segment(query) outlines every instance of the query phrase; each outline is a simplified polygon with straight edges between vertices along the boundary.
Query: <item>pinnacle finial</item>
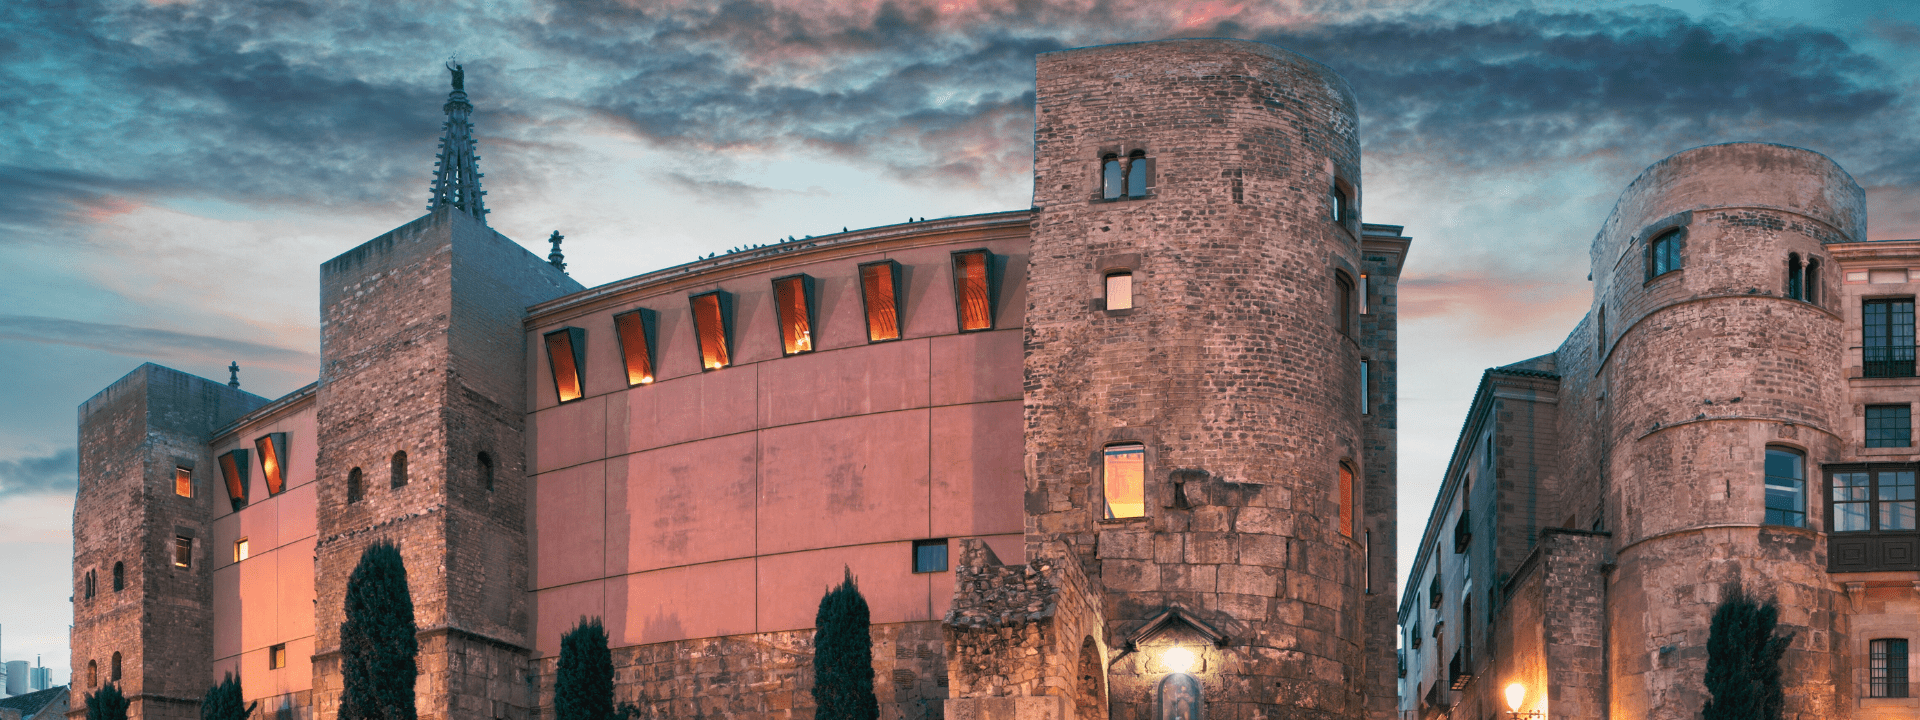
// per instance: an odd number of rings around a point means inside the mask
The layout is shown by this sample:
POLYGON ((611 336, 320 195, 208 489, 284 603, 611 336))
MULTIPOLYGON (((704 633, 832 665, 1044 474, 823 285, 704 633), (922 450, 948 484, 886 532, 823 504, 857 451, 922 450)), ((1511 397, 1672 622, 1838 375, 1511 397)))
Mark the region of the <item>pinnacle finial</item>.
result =
POLYGON ((549 241, 551 244, 551 250, 548 259, 549 263, 559 270, 564 273, 566 269, 567 265, 564 261, 564 257, 561 249, 561 242, 565 237, 556 231, 552 232, 549 241))
POLYGON ((230 372, 230 379, 228 385, 229 387, 237 390, 241 386, 238 377, 239 368, 236 361, 232 361, 228 369, 230 372))
POLYGON ((463 66, 456 62, 451 57, 445 66, 451 72, 451 86, 454 91, 464 91, 464 75, 463 66))
POLYGON ((487 211, 484 205, 477 162, 479 158, 469 116, 473 109, 464 90, 464 71, 462 66, 450 59, 444 66, 451 74, 452 90, 443 109, 447 114, 428 210, 437 210, 448 205, 485 224, 487 211))

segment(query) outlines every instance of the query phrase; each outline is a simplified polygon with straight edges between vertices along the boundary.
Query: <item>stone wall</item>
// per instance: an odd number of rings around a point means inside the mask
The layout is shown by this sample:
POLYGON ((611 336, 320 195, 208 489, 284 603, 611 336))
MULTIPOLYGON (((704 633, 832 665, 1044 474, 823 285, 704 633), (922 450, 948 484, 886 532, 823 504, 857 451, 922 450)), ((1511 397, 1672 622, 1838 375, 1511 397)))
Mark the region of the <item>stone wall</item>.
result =
POLYGON ((973 720, 1011 720, 1035 715, 1063 720, 1094 720, 1108 715, 1108 648, 1097 598, 1077 563, 1059 546, 1048 547, 1041 556, 1022 564, 1001 564, 984 541, 965 540, 957 567, 954 604, 942 624, 951 697, 946 703, 948 716, 973 720))

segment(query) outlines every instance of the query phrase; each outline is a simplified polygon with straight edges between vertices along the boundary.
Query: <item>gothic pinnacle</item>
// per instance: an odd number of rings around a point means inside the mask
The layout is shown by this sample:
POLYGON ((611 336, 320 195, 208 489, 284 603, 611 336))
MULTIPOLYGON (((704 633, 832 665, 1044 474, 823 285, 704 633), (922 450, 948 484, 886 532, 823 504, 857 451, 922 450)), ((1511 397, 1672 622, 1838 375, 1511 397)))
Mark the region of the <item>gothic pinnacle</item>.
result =
POLYGON ((443 108, 447 115, 443 131, 428 210, 436 210, 444 206, 451 206, 485 224, 484 192, 481 188, 477 149, 469 116, 473 108, 464 89, 464 71, 462 65, 450 63, 446 66, 451 74, 452 89, 443 108))

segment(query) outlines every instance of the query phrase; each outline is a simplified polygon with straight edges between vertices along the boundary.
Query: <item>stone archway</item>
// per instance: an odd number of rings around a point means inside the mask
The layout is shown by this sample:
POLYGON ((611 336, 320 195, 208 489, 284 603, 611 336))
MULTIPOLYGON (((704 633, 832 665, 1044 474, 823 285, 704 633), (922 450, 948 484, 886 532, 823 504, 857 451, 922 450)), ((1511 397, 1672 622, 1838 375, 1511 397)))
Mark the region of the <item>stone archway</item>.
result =
POLYGON ((1085 637, 1081 646, 1077 663, 1074 702, 1076 720, 1105 720, 1108 716, 1106 684, 1106 670, 1099 648, 1091 635, 1085 637))

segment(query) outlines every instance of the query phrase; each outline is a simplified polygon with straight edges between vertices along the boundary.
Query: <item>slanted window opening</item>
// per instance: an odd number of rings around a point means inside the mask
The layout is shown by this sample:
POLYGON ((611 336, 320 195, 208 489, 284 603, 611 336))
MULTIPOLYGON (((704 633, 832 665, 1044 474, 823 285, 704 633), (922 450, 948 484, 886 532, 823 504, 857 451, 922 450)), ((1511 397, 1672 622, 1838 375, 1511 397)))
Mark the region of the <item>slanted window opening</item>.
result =
POLYGON ((1870 686, 1868 696, 1875 698, 1909 698, 1908 649, 1908 640, 1903 638, 1871 639, 1869 646, 1870 686))
POLYGON ((248 504, 249 478, 248 450, 236 449, 220 456, 219 462, 229 494, 232 510, 237 511, 248 504))
POLYGON ((656 324, 654 311, 644 308, 637 308, 630 311, 614 315, 617 334, 621 345, 628 385, 632 387, 654 382, 654 368, 652 355, 656 342, 656 324))
POLYGON ((192 473, 191 469, 183 467, 176 467, 175 478, 175 492, 177 496, 190 498, 193 496, 192 473))
POLYGON ((113 591, 119 592, 125 589, 125 569, 124 562, 116 562, 113 568, 113 591))
POLYGON ((287 655, 286 645, 284 643, 271 646, 268 653, 268 663, 269 669, 282 669, 286 667, 287 655))
POLYGON ((1133 295, 1133 273, 1129 270, 1118 270, 1106 272, 1104 279, 1105 309, 1109 311, 1130 309, 1134 308, 1133 295))
POLYGON ((1338 517, 1340 534, 1349 538, 1353 536, 1355 528, 1355 505, 1356 499, 1355 474, 1350 466, 1342 462, 1338 467, 1337 477, 1338 487, 1337 492, 1339 507, 1338 517))
POLYGON ((932 573, 943 572, 948 569, 948 539, 931 539, 929 540, 918 540, 913 542, 913 573, 932 573))
POLYGON ((774 279, 773 283, 775 294, 777 318, 780 330, 783 356, 790 356, 815 350, 813 335, 815 298, 813 278, 803 273, 774 279))
POLYGON ((176 568, 191 568, 192 538, 184 536, 176 536, 173 546, 172 562, 176 568))
POLYGON ((1766 449, 1765 468, 1765 509, 1764 524, 1797 527, 1805 527, 1805 490, 1804 457, 1798 450, 1769 445, 1766 449))
POLYGON ((1865 407, 1865 431, 1864 442, 1866 448, 1911 447, 1911 437, 1911 405, 1869 405, 1865 407))
POLYGON ((1862 305, 1863 331, 1863 376, 1868 377, 1913 377, 1915 373, 1914 303, 1912 298, 1865 300, 1862 305))
POLYGON ((483 451, 477 454, 477 467, 482 485, 486 491, 491 492, 495 487, 495 474, 494 463, 489 453, 483 451))
POLYGON ((270 496, 278 495, 285 490, 286 478, 284 461, 287 451, 287 433, 279 432, 265 435, 255 440, 255 446, 259 456, 264 479, 270 496))
POLYGON ((408 481, 408 460, 407 453, 403 450, 394 452, 390 460, 390 487, 394 489, 404 487, 408 481))
POLYGON ((348 474, 347 483, 347 500, 349 504, 359 502, 364 496, 364 483, 362 470, 358 467, 353 467, 348 474))
POLYGON ((728 292, 716 290, 691 296, 690 301, 703 371, 719 370, 731 365, 732 296, 728 292))
POLYGON ((250 544, 248 538, 241 538, 235 541, 233 557, 234 562, 244 561, 250 557, 250 544))
POLYGON ((1785 295, 1788 299, 1804 300, 1803 288, 1804 276, 1804 268, 1797 253, 1789 253, 1787 261, 1787 278, 1785 295))
POLYGON ((1682 249, 1683 243, 1683 233, 1679 228, 1664 232, 1648 243, 1648 281, 1669 273, 1682 269, 1683 261, 1682 249))
POLYGON ((1113 520, 1145 517, 1145 446, 1141 443, 1118 443, 1106 446, 1103 450, 1102 483, 1103 493, 1103 519, 1113 520))
POLYGON ((866 316, 869 342, 880 342, 901 339, 899 295, 900 265, 892 259, 858 265, 861 281, 863 306, 866 316))
POLYGON ((583 395, 583 381, 586 335, 585 329, 564 327, 545 333, 544 339, 558 403, 564 403, 581 399, 583 395))
POLYGON ((951 254, 957 318, 959 331, 963 333, 968 332, 990 330, 994 328, 995 294, 992 254, 987 249, 956 251, 951 254))

